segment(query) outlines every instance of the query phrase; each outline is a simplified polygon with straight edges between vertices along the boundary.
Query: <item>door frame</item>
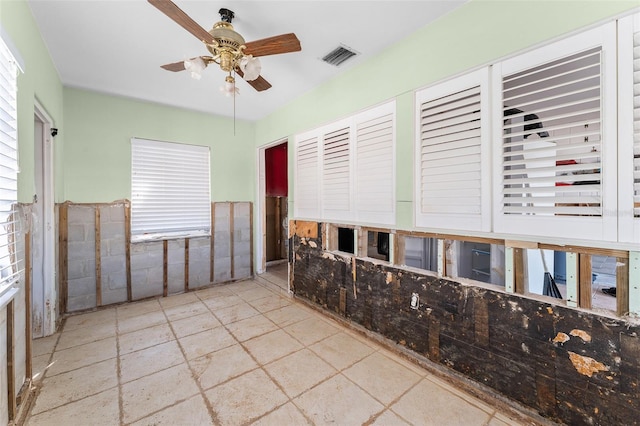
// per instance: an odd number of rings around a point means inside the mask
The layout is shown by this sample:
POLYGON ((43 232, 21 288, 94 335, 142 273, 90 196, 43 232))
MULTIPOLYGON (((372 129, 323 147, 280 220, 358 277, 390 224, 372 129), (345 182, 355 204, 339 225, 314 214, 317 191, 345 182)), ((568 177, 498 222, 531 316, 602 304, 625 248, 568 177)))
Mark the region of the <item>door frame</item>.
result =
MULTIPOLYGON (((42 149, 42 164, 34 164, 34 168, 42 168, 42 200, 37 200, 43 203, 43 216, 41 220, 43 232, 40 241, 33 240, 32 248, 41 250, 42 256, 43 277, 41 292, 42 300, 38 300, 40 308, 38 312, 32 311, 32 316, 39 314, 42 321, 42 336, 35 335, 32 337, 42 337, 54 334, 56 327, 56 314, 57 300, 55 260, 56 256, 55 235, 56 230, 55 217, 54 168, 54 155, 53 138, 50 131, 54 126, 54 121, 37 99, 34 102, 34 118, 43 123, 42 147, 33 146, 35 150, 42 149)), ((37 141, 34 133, 34 146, 37 141)), ((32 232, 32 238, 36 237, 32 232)), ((33 297, 37 294, 32 292, 33 297)))
MULTIPOLYGON (((256 223, 258 240, 256 242, 256 260, 255 264, 257 265, 256 272, 259 274, 266 272, 266 204, 265 200, 266 194, 266 150, 273 147, 283 144, 288 143, 288 138, 283 138, 265 145, 258 147, 257 154, 257 182, 258 194, 256 202, 256 209, 259 219, 256 223)), ((287 167, 289 167, 289 162, 287 158, 287 167)), ((287 202, 290 199, 288 195, 287 202)))

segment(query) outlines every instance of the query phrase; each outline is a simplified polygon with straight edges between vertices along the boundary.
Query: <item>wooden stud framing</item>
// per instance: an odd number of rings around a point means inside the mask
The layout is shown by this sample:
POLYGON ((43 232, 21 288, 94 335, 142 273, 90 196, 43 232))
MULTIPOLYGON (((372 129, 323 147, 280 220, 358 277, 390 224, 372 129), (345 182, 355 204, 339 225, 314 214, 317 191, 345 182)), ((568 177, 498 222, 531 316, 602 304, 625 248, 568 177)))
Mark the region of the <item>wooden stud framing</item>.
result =
POLYGON ((446 276, 446 252, 445 241, 442 239, 438 239, 437 244, 437 273, 438 277, 442 277, 446 276))
MULTIPOLYGON (((254 233, 253 228, 254 230, 253 217, 253 203, 249 202, 249 216, 250 248, 250 276, 254 276, 254 246, 253 241, 254 233)), ((282 239, 282 228, 279 224, 279 238, 282 239)), ((285 258, 289 257, 287 252, 284 257, 285 258)), ((280 245, 284 248, 284 243, 280 245)), ((280 224, 282 221, 280 218, 280 224)))
POLYGON ((622 258, 628 258, 629 252, 624 250, 620 250, 599 248, 588 247, 572 246, 571 245, 567 246, 554 245, 550 244, 539 243, 539 248, 547 250, 562 251, 569 253, 578 253, 594 255, 607 256, 622 258))
POLYGON ((25 355, 26 358, 25 363, 25 373, 27 380, 31 381, 32 375, 32 309, 31 298, 32 282, 31 259, 31 232, 25 232, 25 282, 24 286, 25 300, 25 355))
POLYGON ((127 296, 127 301, 132 301, 132 287, 131 264, 131 205, 127 202, 124 206, 125 228, 125 252, 126 274, 127 296))
POLYGON ((168 240, 164 239, 166 240, 163 240, 163 296, 166 297, 168 296, 168 240))
POLYGON ((60 280, 59 284, 60 288, 59 305, 59 312, 62 314, 67 312, 68 290, 68 203, 67 202, 60 204, 59 211, 59 270, 60 280))
POLYGON ((617 265, 616 270, 616 299, 617 305, 616 307, 617 315, 621 316, 629 314, 629 259, 618 257, 616 260, 617 265))
POLYGON ((229 244, 230 248, 230 276, 232 280, 235 278, 234 257, 235 259, 234 252, 235 251, 234 244, 234 203, 230 202, 229 205, 229 217, 230 237, 229 235, 230 240, 229 244))
POLYGON ((580 308, 591 309, 592 307, 592 261, 590 254, 580 253, 579 256, 579 279, 578 298, 580 308))
POLYGON ((7 304, 6 313, 6 343, 7 371, 8 405, 8 415, 9 421, 15 419, 17 408, 17 403, 15 389, 15 333, 14 329, 15 319, 15 311, 14 300, 12 300, 7 304))
POLYGON ((525 294, 526 290, 525 275, 525 253, 523 248, 514 248, 513 251, 514 282, 514 292, 518 294, 525 294))
POLYGON ((101 228, 100 207, 96 205, 95 210, 95 273, 96 301, 96 306, 102 306, 102 291, 101 268, 101 228))
POLYGON ((214 263, 215 255, 215 211, 216 203, 211 203, 211 222, 210 227, 211 225, 210 232, 210 283, 213 283, 214 279, 214 269, 215 261, 214 263))
POLYGON ((184 266, 184 291, 187 292, 189 291, 189 238, 185 238, 185 245, 184 266))

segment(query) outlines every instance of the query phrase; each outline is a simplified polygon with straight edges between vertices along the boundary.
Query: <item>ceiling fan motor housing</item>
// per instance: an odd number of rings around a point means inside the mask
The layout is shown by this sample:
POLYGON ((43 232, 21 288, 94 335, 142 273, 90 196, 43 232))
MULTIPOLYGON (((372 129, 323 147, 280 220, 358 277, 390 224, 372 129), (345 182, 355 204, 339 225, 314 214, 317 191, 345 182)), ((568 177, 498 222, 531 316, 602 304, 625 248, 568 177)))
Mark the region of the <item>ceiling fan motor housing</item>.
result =
POLYGON ((241 47, 245 44, 244 38, 234 30, 232 25, 228 22, 221 21, 216 23, 209 32, 215 41, 215 43, 207 46, 208 49, 214 57, 219 57, 220 66, 224 71, 228 72, 235 68, 235 62, 243 56, 241 47))

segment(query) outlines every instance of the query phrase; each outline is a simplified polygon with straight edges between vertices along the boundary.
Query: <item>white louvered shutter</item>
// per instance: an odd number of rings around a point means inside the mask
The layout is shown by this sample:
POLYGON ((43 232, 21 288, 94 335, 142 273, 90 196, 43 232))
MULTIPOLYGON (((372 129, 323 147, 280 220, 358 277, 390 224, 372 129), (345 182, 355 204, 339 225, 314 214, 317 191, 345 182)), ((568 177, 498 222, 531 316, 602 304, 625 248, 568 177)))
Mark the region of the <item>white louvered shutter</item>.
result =
POLYGON ((615 57, 615 24, 603 26, 504 61, 496 66, 495 88, 499 89, 499 106, 495 111, 500 148, 496 151, 499 189, 495 230, 501 232, 568 237, 580 239, 616 240, 616 217, 617 203, 616 168, 617 146, 616 142, 615 57))
POLYGON ((323 219, 343 220, 347 220, 351 219, 351 153, 350 127, 345 127, 325 134, 323 138, 322 191, 322 201, 323 219))
POLYGON ((633 34, 633 121, 633 159, 634 169, 633 173, 634 191, 634 217, 640 219, 640 18, 638 14, 635 16, 636 26, 635 31, 633 34))
POLYGON ((319 218, 319 181, 318 177, 319 171, 318 138, 316 135, 311 137, 303 137, 297 140, 296 151, 296 165, 295 170, 296 176, 294 184, 295 192, 295 215, 299 218, 304 218, 315 219, 319 218))
POLYGON ((17 194, 18 157, 17 152, 17 75, 18 69, 12 54, 0 38, 0 295, 12 285, 19 277, 24 267, 21 260, 23 256, 16 252, 21 245, 16 243, 21 234, 19 223, 16 212, 17 194))
POLYGON ((416 184, 418 199, 416 217, 418 226, 440 228, 475 230, 483 230, 489 215, 484 193, 489 190, 483 158, 488 158, 488 136, 486 95, 487 70, 483 69, 429 88, 417 94, 418 153, 416 157, 418 161, 419 180, 416 184))
POLYGON ((392 225, 395 220, 395 152, 394 146, 395 124, 394 114, 395 102, 369 112, 364 120, 356 123, 356 186, 355 192, 357 221, 363 222, 392 225))
POLYGON ((150 234, 165 234, 198 231, 208 232, 211 226, 210 177, 210 156, 209 147, 156 141, 132 138, 132 200, 131 227, 133 235, 150 234))

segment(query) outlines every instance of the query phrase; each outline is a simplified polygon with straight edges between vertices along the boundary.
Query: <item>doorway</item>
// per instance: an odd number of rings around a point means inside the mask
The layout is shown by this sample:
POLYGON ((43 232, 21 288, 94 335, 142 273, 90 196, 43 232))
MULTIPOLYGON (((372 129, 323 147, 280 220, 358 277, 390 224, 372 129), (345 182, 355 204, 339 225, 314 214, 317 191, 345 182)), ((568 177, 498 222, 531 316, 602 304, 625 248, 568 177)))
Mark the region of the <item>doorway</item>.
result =
POLYGON ((36 104, 34 111, 34 175, 35 193, 33 197, 31 228, 31 261, 32 273, 31 288, 32 336, 35 338, 47 336, 54 332, 56 319, 55 310, 57 303, 55 283, 55 246, 53 166, 53 139, 51 131, 53 123, 50 117, 40 105, 36 104))
POLYGON ((288 143, 284 141, 260 150, 261 180, 260 184, 262 205, 261 212, 262 233, 263 237, 261 263, 259 271, 265 272, 284 289, 288 289, 288 157, 288 143))

